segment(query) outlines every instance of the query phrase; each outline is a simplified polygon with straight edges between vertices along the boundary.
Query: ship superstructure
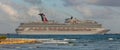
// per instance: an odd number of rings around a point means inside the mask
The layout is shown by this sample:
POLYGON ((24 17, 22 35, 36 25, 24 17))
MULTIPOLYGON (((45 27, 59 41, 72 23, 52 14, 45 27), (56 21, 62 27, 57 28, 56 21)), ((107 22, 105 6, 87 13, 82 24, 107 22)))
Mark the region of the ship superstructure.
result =
POLYGON ((76 35, 78 34, 81 35, 96 34, 103 34, 109 31, 109 29, 107 29, 103 28, 101 24, 100 24, 95 21, 90 20, 86 20, 82 21, 72 17, 65 19, 65 23, 56 23, 55 21, 51 20, 49 21, 45 15, 46 14, 40 13, 39 15, 41 16, 42 22, 35 22, 21 23, 20 25, 16 30, 17 33, 20 34, 41 34, 45 35, 43 34, 48 35, 66 35, 64 34, 69 35, 73 35, 71 34, 76 35))

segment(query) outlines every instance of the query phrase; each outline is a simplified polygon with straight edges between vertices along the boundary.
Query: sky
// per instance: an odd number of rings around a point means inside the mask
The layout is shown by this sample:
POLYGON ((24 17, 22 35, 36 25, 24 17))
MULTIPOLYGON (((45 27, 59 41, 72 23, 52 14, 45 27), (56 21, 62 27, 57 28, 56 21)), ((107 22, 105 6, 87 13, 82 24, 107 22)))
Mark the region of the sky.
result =
POLYGON ((120 31, 120 21, 119 23, 120 19, 120 0, 0 0, 0 32, 3 33, 15 33, 15 29, 18 27, 21 22, 39 21, 41 21, 40 16, 38 14, 42 12, 46 14, 47 18, 50 20, 54 20, 58 22, 64 22, 64 19, 69 17, 72 16, 81 20, 93 20, 97 21, 97 22, 102 24, 104 28, 111 29, 110 33, 111 32, 120 32, 119 29, 120 31))

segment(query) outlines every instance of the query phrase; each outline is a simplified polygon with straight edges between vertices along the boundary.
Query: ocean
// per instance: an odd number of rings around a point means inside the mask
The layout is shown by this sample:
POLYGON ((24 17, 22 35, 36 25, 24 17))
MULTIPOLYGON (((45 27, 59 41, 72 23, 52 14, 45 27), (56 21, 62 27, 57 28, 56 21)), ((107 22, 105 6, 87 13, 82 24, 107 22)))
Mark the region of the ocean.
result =
POLYGON ((18 38, 33 39, 51 39, 64 41, 64 39, 74 40, 73 39, 75 40, 68 44, 49 44, 51 43, 47 44, 42 44, 38 43, 34 44, 15 44, 11 45, 13 44, 9 45, 0 45, 0 50, 120 50, 120 34, 111 34, 97 35, 26 35, 12 34, 0 34, 0 36, 7 36, 9 38, 18 38))

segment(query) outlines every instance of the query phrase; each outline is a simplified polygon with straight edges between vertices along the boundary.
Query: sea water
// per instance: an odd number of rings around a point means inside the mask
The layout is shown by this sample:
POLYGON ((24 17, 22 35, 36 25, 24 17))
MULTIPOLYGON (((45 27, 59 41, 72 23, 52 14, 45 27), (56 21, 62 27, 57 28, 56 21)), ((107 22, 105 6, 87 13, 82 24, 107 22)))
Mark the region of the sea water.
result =
POLYGON ((25 35, 11 34, 1 34, 3 37, 3 35, 8 37, 11 38, 20 38, 35 39, 50 39, 59 40, 63 40, 64 42, 64 39, 70 39, 68 40, 73 39, 75 39, 75 41, 71 43, 67 44, 43 44, 39 43, 35 44, 21 44, 7 45, 0 45, 0 50, 120 50, 120 35, 118 34, 112 34, 98 35, 25 35))

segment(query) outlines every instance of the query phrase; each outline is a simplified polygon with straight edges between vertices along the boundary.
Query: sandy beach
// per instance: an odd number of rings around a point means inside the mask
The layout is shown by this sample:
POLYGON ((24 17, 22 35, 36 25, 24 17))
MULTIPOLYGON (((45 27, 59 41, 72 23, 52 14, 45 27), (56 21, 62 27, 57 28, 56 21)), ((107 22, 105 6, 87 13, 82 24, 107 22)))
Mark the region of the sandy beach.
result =
POLYGON ((33 39, 19 39, 15 38, 17 39, 13 38, 8 38, 4 40, 2 40, 1 39, 0 44, 28 44, 37 43, 37 41, 33 39))

